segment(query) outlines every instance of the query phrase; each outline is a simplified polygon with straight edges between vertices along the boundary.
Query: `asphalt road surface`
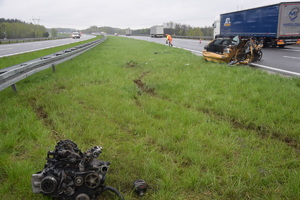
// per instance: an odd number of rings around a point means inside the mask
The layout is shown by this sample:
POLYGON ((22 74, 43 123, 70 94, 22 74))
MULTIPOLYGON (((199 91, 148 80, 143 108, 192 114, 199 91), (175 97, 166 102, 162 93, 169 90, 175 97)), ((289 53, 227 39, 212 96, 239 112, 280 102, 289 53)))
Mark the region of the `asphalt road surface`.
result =
MULTIPOLYGON (((296 46, 287 46, 283 49, 279 48, 262 48, 263 56, 261 61, 254 63, 254 66, 266 69, 272 71, 276 71, 282 73, 287 73, 293 75, 300 76, 300 45, 296 46)), ((204 48, 210 41, 191 40, 187 39, 181 39, 173 38, 173 43, 174 47, 181 48, 200 54, 204 48)), ((150 42, 154 42, 166 45, 165 43, 166 39, 164 38, 156 38, 136 36, 127 36, 135 39, 145 40, 150 42)))
POLYGON ((44 49, 51 48, 64 45, 86 40, 87 40, 92 38, 96 36, 86 35, 81 35, 83 36, 79 39, 68 38, 64 39, 52 40, 40 41, 21 43, 5 44, 1 44, 0 47, 0 58, 24 53, 31 52, 44 49))
MULTIPOLYGON (((276 71, 280 73, 287 73, 293 75, 300 76, 300 45, 296 46, 287 46, 283 49, 279 48, 263 48, 263 56, 262 60, 254 64, 254 66, 266 69, 272 71, 276 71)), ((95 37, 90 35, 84 35, 79 39, 73 39, 71 38, 55 40, 34 42, 23 43, 9 44, 4 44, 0 45, 0 58, 3 57, 8 56, 45 49, 72 43, 89 39, 95 37)), ((184 39, 180 39, 174 38, 173 43, 174 47, 185 49, 201 55, 202 50, 203 50, 205 45, 209 43, 209 41, 205 41, 184 39)), ((166 38, 156 38, 137 36, 128 36, 128 38, 132 38, 136 39, 145 40, 151 42, 159 43, 165 45, 166 38)))

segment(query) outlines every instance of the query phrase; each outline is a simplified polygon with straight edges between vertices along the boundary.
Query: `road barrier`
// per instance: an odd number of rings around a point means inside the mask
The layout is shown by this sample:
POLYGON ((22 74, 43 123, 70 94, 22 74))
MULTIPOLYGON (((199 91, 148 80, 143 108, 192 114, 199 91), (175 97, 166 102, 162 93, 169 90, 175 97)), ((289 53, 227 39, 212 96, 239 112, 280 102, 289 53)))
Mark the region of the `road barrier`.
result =
MULTIPOLYGON (((180 36, 172 35, 172 38, 188 39, 190 39, 201 40, 199 39, 203 40, 213 40, 213 36, 180 36)), ((150 36, 149 34, 133 34, 130 36, 144 36, 149 37, 147 36, 151 37, 150 36)))
POLYGON ((48 55, 40 58, 23 63, 6 68, 0 70, 0 91, 1 91, 10 86, 11 86, 14 91, 17 92, 17 88, 15 84, 19 81, 33 74, 46 69, 52 67, 53 72, 55 72, 55 65, 56 65, 71 59, 87 51, 106 40, 107 37, 103 37, 103 38, 81 45, 48 55))
POLYGON ((171 36, 174 38, 188 39, 203 40, 213 40, 213 36, 171 36))

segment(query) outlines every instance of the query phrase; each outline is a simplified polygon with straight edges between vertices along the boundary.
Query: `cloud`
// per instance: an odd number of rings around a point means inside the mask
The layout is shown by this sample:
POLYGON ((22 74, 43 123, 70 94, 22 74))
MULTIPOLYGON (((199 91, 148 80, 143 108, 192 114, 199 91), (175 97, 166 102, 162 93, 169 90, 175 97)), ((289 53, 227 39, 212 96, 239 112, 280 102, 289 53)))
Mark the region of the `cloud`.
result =
POLYGON ((100 26, 109 26, 123 28, 129 27, 133 29, 142 28, 148 28, 153 25, 157 25, 172 21, 178 23, 187 24, 193 26, 210 26, 217 15, 223 13, 235 11, 238 9, 245 9, 278 3, 280 3, 276 0, 226 0, 212 0, 204 2, 197 0, 175 0, 171 1, 153 0, 127 0, 125 1, 115 0, 38 0, 0 0, 0 9, 1 17, 8 18, 16 18, 28 22, 33 22, 32 18, 40 19, 40 24, 46 26, 47 28, 64 27, 83 29, 87 28, 93 25, 100 26))

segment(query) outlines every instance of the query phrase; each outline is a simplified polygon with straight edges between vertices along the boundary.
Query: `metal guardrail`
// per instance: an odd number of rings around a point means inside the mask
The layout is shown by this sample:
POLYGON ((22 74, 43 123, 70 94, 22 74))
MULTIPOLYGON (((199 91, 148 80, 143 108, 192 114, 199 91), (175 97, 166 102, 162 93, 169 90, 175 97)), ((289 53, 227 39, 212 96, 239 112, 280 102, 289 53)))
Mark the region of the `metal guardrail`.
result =
POLYGON ((60 39, 71 38, 69 37, 43 37, 39 38, 23 38, 7 39, 0 39, 0 44, 14 43, 27 42, 37 41, 52 40, 60 39))
POLYGON ((1 91, 10 86, 11 86, 14 91, 17 92, 17 89, 15 83, 33 74, 46 69, 52 67, 53 72, 55 72, 55 65, 56 65, 71 59, 85 52, 106 40, 107 37, 102 37, 104 38, 71 48, 61 51, 33 60, 23 63, 6 68, 0 70, 0 91, 1 91))
MULTIPOLYGON (((180 36, 172 35, 172 38, 177 38, 186 39, 190 39, 201 40, 199 39, 204 40, 213 40, 213 36, 180 36)), ((128 37, 133 36, 143 36, 150 37, 150 35, 148 34, 133 34, 128 37)))
POLYGON ((190 39, 201 40, 199 39, 204 40, 213 40, 213 36, 171 36, 174 38, 190 39))

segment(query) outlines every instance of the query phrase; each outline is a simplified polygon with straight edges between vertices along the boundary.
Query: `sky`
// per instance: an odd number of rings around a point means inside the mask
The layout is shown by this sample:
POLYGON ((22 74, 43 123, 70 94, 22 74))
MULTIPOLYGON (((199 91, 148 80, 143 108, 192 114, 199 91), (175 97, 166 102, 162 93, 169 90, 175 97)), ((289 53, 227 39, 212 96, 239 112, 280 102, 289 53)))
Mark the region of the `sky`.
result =
MULTIPOLYGON (((163 23, 171 22, 189 25, 193 27, 200 27, 211 26, 216 16, 223 13, 275 4, 282 2, 279 0, 59 0, 0 0, 0 18, 11 19, 18 19, 25 22, 43 25, 47 28, 72 28, 81 30, 89 28, 91 26, 107 26, 124 29, 129 28, 133 29, 149 28, 154 25, 163 25, 163 23)), ((296 1, 287 1, 290 2, 298 2, 296 1)))

